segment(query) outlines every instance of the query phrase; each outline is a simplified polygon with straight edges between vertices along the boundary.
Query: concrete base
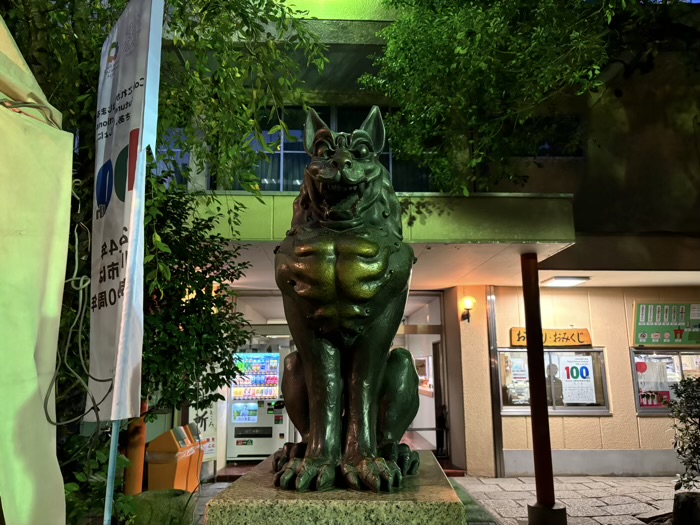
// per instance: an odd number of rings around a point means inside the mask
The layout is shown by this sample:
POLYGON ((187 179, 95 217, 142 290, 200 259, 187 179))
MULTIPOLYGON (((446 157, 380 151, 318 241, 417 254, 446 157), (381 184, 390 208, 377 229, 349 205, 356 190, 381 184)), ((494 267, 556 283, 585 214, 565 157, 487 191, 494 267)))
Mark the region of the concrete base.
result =
POLYGON ((528 525, 567 525, 567 519, 566 508, 558 503, 553 508, 540 506, 538 503, 533 505, 528 505, 528 525))
MULTIPOLYGON (((554 476, 674 476, 678 472, 682 472, 684 468, 680 465, 675 450, 552 450, 552 457, 554 476)), ((534 476, 534 463, 532 450, 504 450, 505 472, 505 477, 513 477, 534 476)))
POLYGON ((465 509, 431 452, 420 452, 421 463, 418 475, 404 478, 401 490, 394 493, 376 493, 345 490, 300 493, 280 489, 273 486, 272 459, 268 458, 209 502, 205 512, 205 525, 254 525, 291 524, 336 525, 341 522, 356 525, 427 525, 460 524, 465 522, 465 509))

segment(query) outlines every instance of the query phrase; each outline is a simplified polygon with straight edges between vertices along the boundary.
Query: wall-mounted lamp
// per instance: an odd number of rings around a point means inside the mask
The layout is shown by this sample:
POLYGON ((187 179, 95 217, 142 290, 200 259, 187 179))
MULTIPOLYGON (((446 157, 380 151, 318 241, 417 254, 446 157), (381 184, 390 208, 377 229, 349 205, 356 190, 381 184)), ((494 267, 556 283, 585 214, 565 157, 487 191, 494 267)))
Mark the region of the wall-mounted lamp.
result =
POLYGON ((470 313, 476 301, 473 297, 469 296, 463 298, 462 302, 463 310, 461 317, 462 321, 466 320, 467 322, 471 322, 470 321, 471 314, 470 313))

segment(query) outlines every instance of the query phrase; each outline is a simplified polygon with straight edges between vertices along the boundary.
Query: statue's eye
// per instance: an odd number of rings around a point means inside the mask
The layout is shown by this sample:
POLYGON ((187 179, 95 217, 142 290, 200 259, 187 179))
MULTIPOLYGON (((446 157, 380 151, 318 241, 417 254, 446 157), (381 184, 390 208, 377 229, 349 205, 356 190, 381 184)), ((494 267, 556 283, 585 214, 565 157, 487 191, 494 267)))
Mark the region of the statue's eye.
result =
POLYGON ((354 157, 357 159, 366 159, 370 154, 371 153, 369 148, 365 145, 360 145, 359 147, 354 150, 354 157))
POLYGON ((326 142, 321 142, 316 145, 314 156, 324 158, 329 158, 332 154, 332 150, 326 142))

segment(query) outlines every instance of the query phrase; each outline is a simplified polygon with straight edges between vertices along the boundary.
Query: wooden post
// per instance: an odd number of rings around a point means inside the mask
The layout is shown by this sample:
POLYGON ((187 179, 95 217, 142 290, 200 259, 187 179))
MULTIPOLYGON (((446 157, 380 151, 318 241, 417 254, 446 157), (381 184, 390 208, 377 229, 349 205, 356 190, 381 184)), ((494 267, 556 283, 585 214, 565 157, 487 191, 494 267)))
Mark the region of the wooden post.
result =
POLYGON ((130 466, 125 470, 124 489, 125 495, 135 495, 140 494, 143 490, 143 483, 145 459, 146 439, 146 424, 143 415, 148 411, 148 401, 144 400, 141 404, 141 411, 142 417, 134 420, 128 425, 128 442, 126 455, 130 462, 130 466))
POLYGON ((528 516, 530 525, 566 523, 566 512, 564 508, 556 504, 554 489, 553 472, 547 401, 543 336, 541 318, 537 253, 521 254, 521 262, 526 328, 532 434, 536 492, 536 506, 528 506, 528 516))

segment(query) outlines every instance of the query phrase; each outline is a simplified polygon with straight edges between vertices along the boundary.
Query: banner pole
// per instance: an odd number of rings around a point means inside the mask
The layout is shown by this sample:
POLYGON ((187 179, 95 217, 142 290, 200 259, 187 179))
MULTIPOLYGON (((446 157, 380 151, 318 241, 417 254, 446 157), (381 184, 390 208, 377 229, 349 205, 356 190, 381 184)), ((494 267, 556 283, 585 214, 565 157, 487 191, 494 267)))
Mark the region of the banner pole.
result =
POLYGON ((120 423, 119 419, 112 422, 112 429, 110 447, 110 451, 108 467, 107 483, 105 501, 103 525, 111 525, 112 519, 112 513, 114 489, 116 470, 116 465, 118 446, 118 442, 120 423))

